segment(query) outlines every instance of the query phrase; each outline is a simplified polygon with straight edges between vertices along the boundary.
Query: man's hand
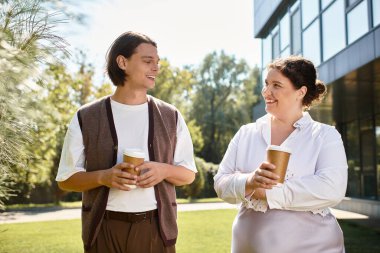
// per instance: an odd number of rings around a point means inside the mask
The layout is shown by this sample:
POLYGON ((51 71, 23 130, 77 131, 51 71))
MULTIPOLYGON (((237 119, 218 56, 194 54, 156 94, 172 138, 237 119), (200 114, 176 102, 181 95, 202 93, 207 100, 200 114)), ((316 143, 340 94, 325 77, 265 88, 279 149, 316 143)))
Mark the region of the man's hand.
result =
POLYGON ((165 179, 166 179, 168 175, 167 170, 167 166, 165 166, 166 164, 155 162, 146 162, 142 164, 135 168, 137 172, 142 172, 140 176, 137 177, 137 181, 136 185, 142 188, 148 188, 153 186, 159 183, 165 179))
POLYGON ((123 170, 125 170, 129 168, 131 169, 135 169, 135 166, 132 164, 122 162, 109 169, 103 171, 101 175, 99 180, 101 184, 111 188, 128 191, 132 189, 125 185, 136 185, 137 176, 127 172, 123 170))

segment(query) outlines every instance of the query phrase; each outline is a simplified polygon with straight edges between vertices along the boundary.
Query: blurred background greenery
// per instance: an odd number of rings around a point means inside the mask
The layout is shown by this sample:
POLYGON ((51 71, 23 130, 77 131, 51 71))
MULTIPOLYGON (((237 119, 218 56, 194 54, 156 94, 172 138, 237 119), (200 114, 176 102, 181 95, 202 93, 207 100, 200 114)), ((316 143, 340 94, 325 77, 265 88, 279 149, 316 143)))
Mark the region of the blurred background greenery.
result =
MULTIPOLYGON (((59 190, 55 181, 62 146, 68 124, 78 108, 83 104, 113 93, 113 86, 107 82, 94 86, 94 66, 87 58, 85 53, 79 50, 72 52, 67 51, 67 43, 57 30, 57 26, 66 22, 82 22, 84 13, 69 11, 74 3, 68 0, 63 1, 47 0, 0 0, 0 153, 0 208, 4 209, 6 205, 25 203, 53 203, 57 204, 61 201, 78 201, 82 196, 78 193, 69 193, 59 190)), ((230 140, 241 125, 252 121, 252 107, 259 101, 256 89, 259 74, 257 66, 252 68, 243 60, 221 51, 208 53, 197 66, 173 67, 167 59, 162 59, 160 74, 156 80, 156 87, 149 93, 159 98, 173 104, 181 111, 188 125, 193 139, 198 172, 195 184, 177 189, 178 197, 191 198, 216 197, 213 187, 213 177, 230 140)))

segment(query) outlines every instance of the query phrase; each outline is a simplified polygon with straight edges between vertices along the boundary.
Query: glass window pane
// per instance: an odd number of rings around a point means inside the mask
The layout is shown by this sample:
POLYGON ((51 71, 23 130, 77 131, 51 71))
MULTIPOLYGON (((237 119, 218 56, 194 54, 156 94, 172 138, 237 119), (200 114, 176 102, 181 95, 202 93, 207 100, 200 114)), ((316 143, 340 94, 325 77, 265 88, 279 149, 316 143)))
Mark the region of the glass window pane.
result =
POLYGON ((376 144, 374 142, 374 131, 372 123, 372 117, 364 120, 360 120, 360 148, 362 160, 363 184, 363 189, 362 187, 364 198, 375 199, 377 190, 376 180, 375 173, 375 166, 374 162, 375 157, 374 148, 376 144))
POLYGON ((300 9, 298 9, 292 14, 291 19, 291 43, 292 51, 291 49, 292 54, 300 54, 301 52, 301 24, 300 13, 300 9))
POLYGON ((351 6, 352 5, 358 1, 359 0, 347 0, 347 7, 351 6))
POLYGON ((367 1, 362 1, 362 2, 349 12, 347 16, 348 30, 348 41, 349 45, 351 43, 363 35, 367 32, 368 32, 368 18, 367 5, 367 1))
POLYGON ((290 55, 290 47, 288 47, 281 52, 281 57, 285 57, 290 55))
POLYGON ((304 31, 303 36, 303 54, 306 58, 310 59, 317 67, 321 62, 320 57, 320 38, 319 25, 319 21, 317 18, 308 29, 304 31))
POLYGON ((373 25, 374 27, 380 24, 380 1, 378 0, 372 0, 372 4, 373 18, 373 25))
POLYGON ((289 40, 290 40, 289 36, 290 34, 289 15, 290 14, 286 13, 280 22, 280 29, 281 47, 281 51, 289 45, 289 40))
POLYGON ((265 67, 272 59, 272 37, 270 33, 263 41, 262 39, 263 47, 263 67, 265 67))
POLYGON ((302 0, 302 27, 304 28, 308 25, 309 25, 312 20, 318 15, 319 11, 319 0, 302 0))
POLYGON ((347 196, 352 197, 360 197, 361 193, 361 171, 360 164, 359 141, 359 135, 358 122, 354 121, 346 124, 345 139, 345 147, 348 165, 348 179, 347 192, 347 196))
MULTIPOLYGON (((327 87, 327 93, 325 97, 322 101, 318 106, 313 106, 309 112, 313 119, 320 122, 331 125, 336 125, 336 123, 333 117, 334 115, 333 107, 334 99, 333 101, 334 89, 335 85, 330 83, 327 87)), ((339 129, 336 130, 340 131, 339 129)))
POLYGON ((377 161, 377 169, 376 167, 377 173, 377 191, 378 199, 380 199, 380 114, 378 114, 376 118, 376 139, 377 161))
MULTIPOLYGON (((373 79, 374 87, 374 91, 375 95, 374 99, 375 103, 375 113, 379 114, 380 116, 380 59, 378 58, 374 63, 373 73, 377 73, 375 74, 374 75, 374 81, 373 79)), ((380 153, 380 150, 379 151, 380 153)))
POLYGON ((300 0, 298 0, 290 7, 290 11, 291 13, 295 11, 299 6, 300 0))
POLYGON ((334 55, 338 52, 345 47, 345 15, 344 0, 338 0, 333 4, 323 13, 322 17, 323 51, 323 62, 334 55))
POLYGON ((279 33, 275 33, 272 38, 273 52, 272 50, 273 54, 272 52, 273 56, 273 59, 278 58, 280 55, 280 48, 279 33))
POLYGON ((333 0, 322 0, 321 2, 322 6, 322 10, 326 8, 333 0))

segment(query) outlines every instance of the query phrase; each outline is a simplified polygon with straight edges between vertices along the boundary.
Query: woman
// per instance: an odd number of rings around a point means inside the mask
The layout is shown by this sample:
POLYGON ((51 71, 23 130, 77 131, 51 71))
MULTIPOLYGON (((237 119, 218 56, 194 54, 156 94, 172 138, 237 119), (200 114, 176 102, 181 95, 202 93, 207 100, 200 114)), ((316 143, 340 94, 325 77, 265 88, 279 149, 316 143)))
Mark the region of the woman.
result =
POLYGON ((242 126, 230 143, 215 178, 215 189, 219 197, 230 203, 243 202, 233 224, 232 252, 278 253, 311 252, 344 252, 343 234, 334 216, 330 213, 329 208, 340 202, 345 194, 347 182, 347 163, 343 144, 339 133, 331 126, 314 121, 306 111, 313 103, 321 100, 326 92, 326 86, 316 78, 316 69, 310 61, 298 56, 291 57, 276 60, 269 64, 262 95, 265 101, 267 114, 253 123, 242 126), (284 184, 278 183, 278 176, 272 172, 274 165, 266 162, 266 150, 269 145, 279 145, 292 149, 284 184))

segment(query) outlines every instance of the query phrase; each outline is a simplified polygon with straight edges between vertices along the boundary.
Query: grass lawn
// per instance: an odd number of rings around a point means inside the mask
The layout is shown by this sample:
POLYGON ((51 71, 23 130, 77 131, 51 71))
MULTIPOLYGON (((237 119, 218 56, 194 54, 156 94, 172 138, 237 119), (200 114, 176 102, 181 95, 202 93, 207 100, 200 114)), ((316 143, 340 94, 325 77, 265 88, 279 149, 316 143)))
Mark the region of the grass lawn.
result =
POLYGON ((346 250, 346 253, 371 253, 380 252, 380 230, 370 229, 366 227, 357 225, 357 224, 348 221, 342 220, 338 220, 341 227, 344 233, 344 237, 346 250))
MULTIPOLYGON (((80 220, 53 221, 31 223, 9 224, 4 224, 0 225, 0 253, 78 253, 82 253, 82 244, 80 236, 81 225, 80 220)), ((232 223, 237 210, 217 210, 207 211, 179 212, 179 236, 177 246, 177 253, 192 253, 196 252, 215 253, 219 253, 230 252, 231 228, 232 223)), ((379 232, 374 230, 352 224, 346 221, 341 220, 340 223, 344 232, 347 253, 353 253, 380 252, 380 246, 379 242, 380 236, 379 232)))
MULTIPOLYGON (((60 202, 58 206, 53 203, 43 204, 20 204, 10 205, 6 206, 5 210, 8 211, 14 211, 31 210, 35 209, 52 208, 80 208, 82 205, 82 201, 76 201, 74 202, 60 202)), ((224 201, 220 199, 215 197, 216 198, 212 198, 192 199, 192 200, 181 198, 177 198, 177 202, 178 204, 199 203, 213 203, 222 202, 224 201)))

